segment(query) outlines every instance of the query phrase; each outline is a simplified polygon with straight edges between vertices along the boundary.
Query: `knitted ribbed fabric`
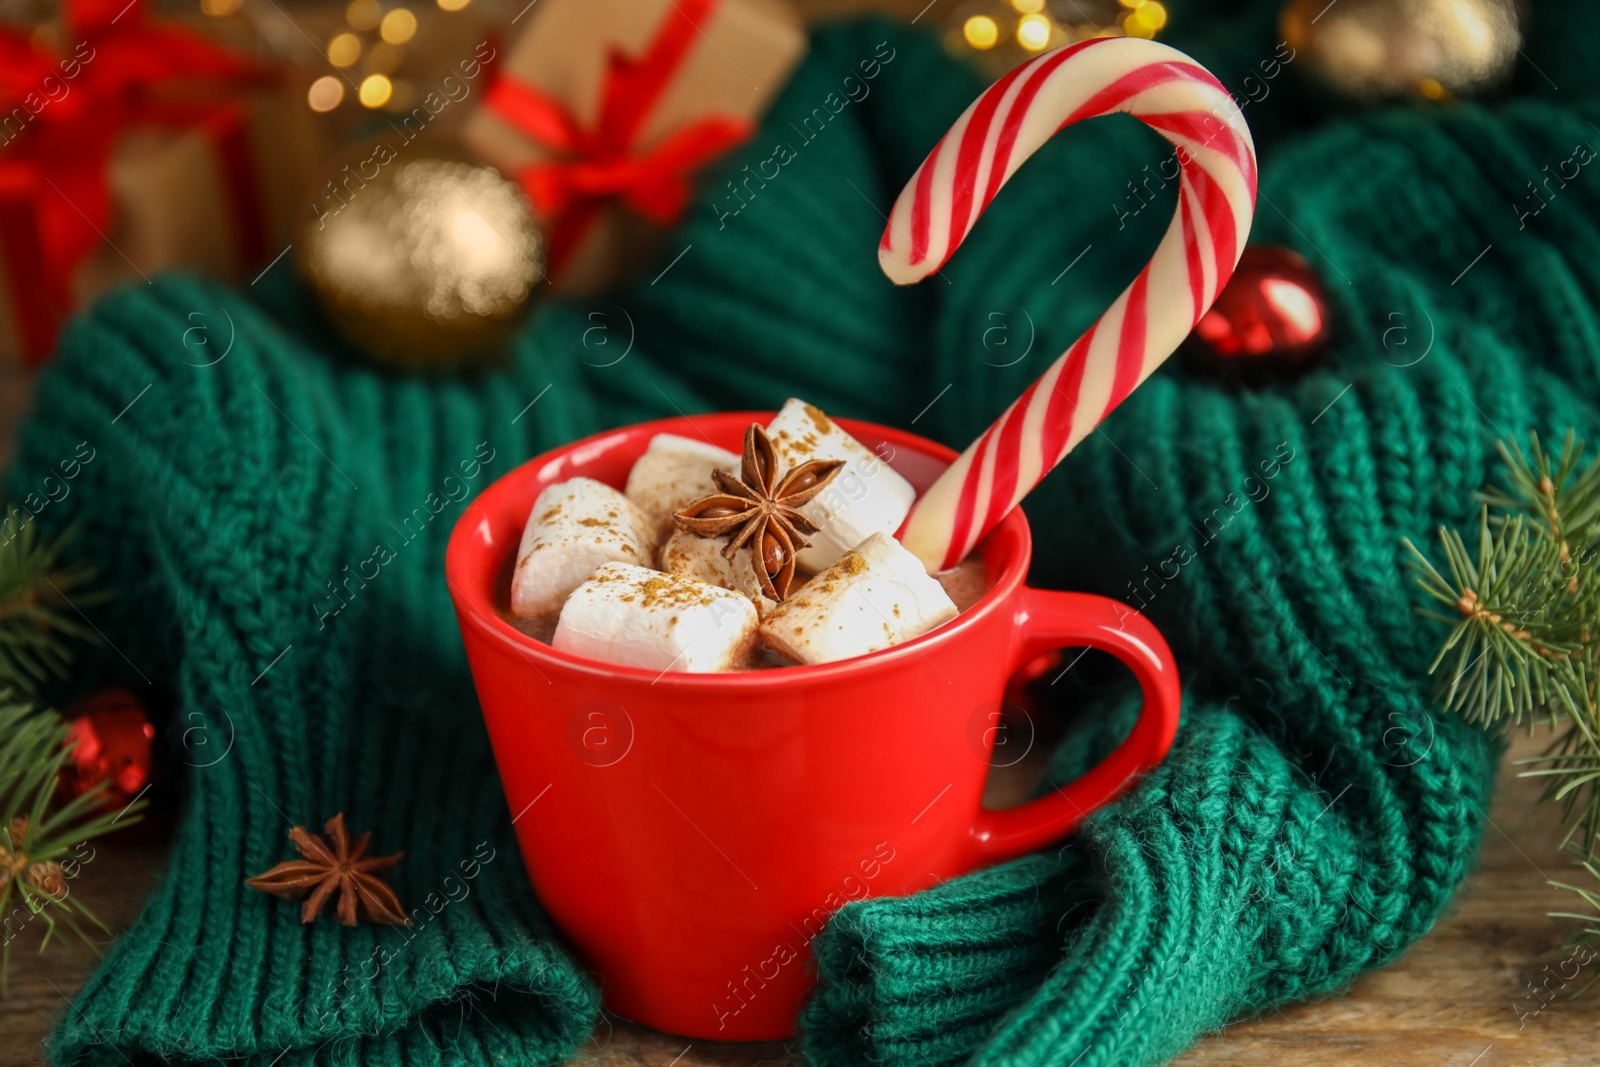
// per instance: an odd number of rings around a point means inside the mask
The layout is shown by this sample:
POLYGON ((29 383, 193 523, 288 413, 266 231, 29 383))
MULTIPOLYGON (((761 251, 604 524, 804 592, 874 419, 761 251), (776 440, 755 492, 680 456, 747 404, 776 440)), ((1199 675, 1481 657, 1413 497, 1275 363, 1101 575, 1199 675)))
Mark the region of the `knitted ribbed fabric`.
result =
MULTIPOLYGON (((1075 127, 1023 168, 939 278, 896 291, 876 269, 880 213, 979 85, 918 32, 876 22, 826 30, 755 138, 708 185, 654 271, 615 301, 541 308, 504 368, 459 381, 409 381, 345 360, 288 287, 246 294, 173 277, 111 296, 73 323, 43 376, 7 487, 21 497, 87 440, 96 456, 39 522, 83 524, 76 551, 95 561, 118 600, 95 617, 109 643, 85 658, 84 680, 170 680, 181 701, 171 735, 193 769, 169 875, 66 1016, 51 1051, 61 1066, 129 1064, 556 1064, 589 1033, 599 998, 533 903, 496 782, 442 578, 442 545, 464 497, 534 453, 599 428, 682 411, 777 405, 787 394, 963 445, 1097 313, 1160 239, 1171 200, 1132 213, 1126 183, 1162 159, 1160 141, 1128 120, 1075 127), (391 882, 419 919, 413 930, 301 926, 297 907, 243 889, 242 879, 286 857, 289 824, 317 825, 338 810, 382 852, 407 851, 391 882), (781 140, 792 150, 776 173, 762 165, 781 140)), ((1039 549, 1033 580, 1141 601, 1171 642, 1185 672, 1184 726, 1167 763, 1065 845, 916 895, 849 904, 817 940, 820 989, 802 1018, 804 1049, 817 1065, 1157 1063, 1229 1017, 1331 990, 1396 953, 1430 927, 1473 860, 1492 776, 1495 740, 1433 710, 1423 672, 1436 634, 1416 620, 1398 541, 1468 520, 1498 432, 1594 430, 1600 249, 1594 177, 1584 170, 1520 228, 1513 204, 1592 134, 1584 93, 1597 33, 1568 11, 1559 35, 1531 36, 1516 101, 1321 120, 1333 105, 1299 89, 1292 63, 1248 109, 1264 162, 1256 240, 1291 244, 1311 258, 1332 291, 1338 339, 1325 366, 1297 383, 1239 391, 1168 366, 1144 386, 1027 503, 1039 549)), ((1236 88, 1276 52, 1271 0, 1225 22, 1199 0, 1184 5, 1171 33, 1236 88)), ((1058 775, 1082 767, 1105 736, 1064 747, 1058 775)))

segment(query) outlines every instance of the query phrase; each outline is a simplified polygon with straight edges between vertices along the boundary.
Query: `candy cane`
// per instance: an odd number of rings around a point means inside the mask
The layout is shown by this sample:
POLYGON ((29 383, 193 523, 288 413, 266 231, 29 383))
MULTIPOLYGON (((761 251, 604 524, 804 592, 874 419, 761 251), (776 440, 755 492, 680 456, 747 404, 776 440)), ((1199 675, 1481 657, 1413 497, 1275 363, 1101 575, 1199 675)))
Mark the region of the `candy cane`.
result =
POLYGON ((916 503, 901 531, 901 540, 934 571, 952 567, 1121 401, 1176 349, 1219 294, 1238 261, 1253 217, 1257 175, 1253 142, 1239 108, 1213 75, 1179 51, 1149 40, 1105 37, 1063 47, 1018 67, 980 96, 947 132, 900 194, 880 243, 880 267, 897 284, 911 284, 939 270, 1007 179, 1057 130, 1082 119, 1118 112, 1130 112, 1176 146, 1180 173, 1177 211, 1152 259, 1105 313, 979 437, 916 503))

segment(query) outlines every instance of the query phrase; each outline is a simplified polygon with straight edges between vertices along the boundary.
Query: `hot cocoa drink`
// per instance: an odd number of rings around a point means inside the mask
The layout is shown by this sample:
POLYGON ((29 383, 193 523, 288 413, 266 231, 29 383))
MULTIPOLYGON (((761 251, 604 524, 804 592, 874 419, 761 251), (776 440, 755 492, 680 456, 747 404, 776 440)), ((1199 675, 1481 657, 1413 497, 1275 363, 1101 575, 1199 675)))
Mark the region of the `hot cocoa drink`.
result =
POLYGON ((741 456, 691 438, 659 433, 632 468, 623 491, 585 477, 547 486, 532 506, 511 572, 504 616, 523 634, 575 654, 627 666, 702 673, 834 662, 888 648, 940 627, 976 603, 988 588, 983 561, 975 555, 935 576, 893 537, 917 497, 914 488, 885 462, 812 405, 790 399, 768 426, 750 425, 741 456))

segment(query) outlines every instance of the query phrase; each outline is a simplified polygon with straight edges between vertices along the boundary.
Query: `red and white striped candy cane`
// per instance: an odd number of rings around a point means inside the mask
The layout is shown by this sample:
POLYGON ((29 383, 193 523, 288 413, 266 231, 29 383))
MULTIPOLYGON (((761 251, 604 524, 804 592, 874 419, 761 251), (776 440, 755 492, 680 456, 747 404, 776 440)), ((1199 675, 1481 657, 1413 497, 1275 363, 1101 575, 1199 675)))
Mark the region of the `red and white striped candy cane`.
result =
POLYGON ((1227 282, 1243 249, 1254 211, 1257 177, 1253 142, 1236 102, 1209 72, 1176 49, 1140 38, 1103 38, 1072 45, 1039 56, 1002 78, 973 103, 938 144, 901 192, 881 240, 879 256, 882 269, 897 284, 911 284, 940 269, 1008 178, 1057 130, 1082 119, 1126 111, 1158 131, 1176 147, 1180 173, 1178 209, 1152 259, 1102 316, 981 435, 915 504, 899 536, 932 571, 952 567, 1123 399, 1178 347, 1227 282))

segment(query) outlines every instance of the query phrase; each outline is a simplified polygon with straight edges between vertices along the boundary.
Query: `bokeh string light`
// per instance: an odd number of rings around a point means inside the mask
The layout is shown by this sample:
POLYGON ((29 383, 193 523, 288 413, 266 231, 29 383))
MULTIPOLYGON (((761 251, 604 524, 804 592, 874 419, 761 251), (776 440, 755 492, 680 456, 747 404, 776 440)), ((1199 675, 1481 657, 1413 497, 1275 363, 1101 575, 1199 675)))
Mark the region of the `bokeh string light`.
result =
POLYGON ((379 26, 379 33, 384 41, 394 45, 400 45, 410 41, 416 32, 418 23, 415 15, 408 8, 400 7, 391 10, 384 15, 379 26))
POLYGON ((358 95, 362 105, 369 108, 380 108, 389 101, 393 92, 393 85, 388 77, 380 73, 367 75, 361 82, 358 95))
POLYGON ((335 75, 325 75, 314 80, 308 90, 307 97, 308 103, 312 110, 318 112, 328 112, 338 107, 345 95, 345 82, 335 75))
POLYGON ((327 50, 327 58, 334 66, 342 68, 351 66, 359 59, 362 52, 362 41, 356 34, 349 32, 340 32, 330 40, 327 50))
POLYGON ((346 9, 346 22, 352 28, 361 32, 369 32, 377 28, 381 20, 383 12, 378 0, 354 0, 346 9))
POLYGON ((992 77, 997 77, 1042 51, 1095 37, 1122 36, 1153 38, 1166 26, 1169 11, 1160 0, 972 0, 952 10, 946 40, 947 50, 976 60, 992 77))
MULTIPOLYGON (((385 3, 381 0, 352 0, 342 10, 342 25, 332 29, 324 24, 313 31, 300 24, 293 11, 274 5, 274 19, 289 21, 300 41, 325 39, 317 53, 337 72, 355 71, 355 75, 331 73, 319 75, 306 90, 306 104, 313 112, 333 112, 348 101, 373 110, 403 111, 412 106, 421 94, 414 81, 419 75, 417 58, 427 56, 418 42, 428 40, 429 12, 421 14, 405 3, 385 3)), ((237 16, 252 22, 251 9, 241 0, 198 0, 199 11, 205 16, 222 19, 237 16)), ((474 0, 435 0, 436 7, 447 16, 466 10, 474 0)), ((271 47, 267 33, 260 33, 262 46, 271 47)))
POLYGON ((973 48, 983 50, 989 49, 997 43, 999 36, 998 26, 992 18, 986 15, 976 15, 968 18, 964 23, 963 30, 966 42, 973 48))

